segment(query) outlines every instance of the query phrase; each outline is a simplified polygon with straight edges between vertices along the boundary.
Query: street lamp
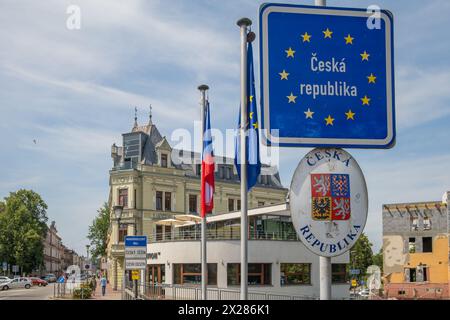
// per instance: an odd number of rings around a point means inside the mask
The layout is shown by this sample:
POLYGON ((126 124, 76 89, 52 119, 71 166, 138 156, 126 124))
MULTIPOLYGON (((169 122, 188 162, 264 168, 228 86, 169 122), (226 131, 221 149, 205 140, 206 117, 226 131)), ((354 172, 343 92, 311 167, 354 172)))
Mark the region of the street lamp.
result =
POLYGON ((122 216, 123 210, 123 206, 121 205, 117 205, 113 207, 114 215, 116 219, 120 222, 122 216))

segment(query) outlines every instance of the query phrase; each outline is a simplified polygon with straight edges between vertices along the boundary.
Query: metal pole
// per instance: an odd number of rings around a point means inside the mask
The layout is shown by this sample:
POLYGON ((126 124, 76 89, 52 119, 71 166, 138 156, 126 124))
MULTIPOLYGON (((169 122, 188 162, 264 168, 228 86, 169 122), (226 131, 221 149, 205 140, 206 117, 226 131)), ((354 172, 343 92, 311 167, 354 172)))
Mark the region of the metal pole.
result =
POLYGON ((321 255, 320 260, 320 300, 331 300, 331 258, 329 257, 322 257, 321 255))
POLYGON ((240 77, 241 83, 240 101, 241 109, 240 145, 240 152, 241 192, 241 273, 241 285, 240 300, 248 300, 248 227, 247 204, 247 177, 246 154, 246 138, 247 112, 247 36, 248 28, 253 22, 247 18, 242 18, 236 23, 240 28, 241 61, 240 77))
MULTIPOLYGON (((207 242, 206 235, 206 212, 204 217, 202 217, 201 224, 201 292, 202 300, 207 300, 207 247, 206 240, 207 242)), ((201 145, 203 150, 203 143, 205 126, 206 126, 204 117, 205 113, 206 103, 206 91, 210 88, 206 85, 201 85, 197 88, 201 93, 201 119, 202 123, 201 138, 201 145)))
MULTIPOLYGON (((331 300, 331 259, 330 257, 322 257, 321 255, 320 260, 320 299, 323 300, 331 300)), ((326 0, 315 0, 315 5, 318 6, 326 6, 326 0)))

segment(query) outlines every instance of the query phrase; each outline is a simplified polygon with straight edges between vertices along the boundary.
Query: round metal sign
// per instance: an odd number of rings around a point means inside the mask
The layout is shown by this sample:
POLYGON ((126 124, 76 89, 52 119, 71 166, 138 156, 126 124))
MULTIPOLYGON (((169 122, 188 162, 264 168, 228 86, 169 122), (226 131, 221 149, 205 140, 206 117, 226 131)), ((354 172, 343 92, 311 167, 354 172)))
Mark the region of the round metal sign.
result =
POLYGON ((303 244, 314 253, 321 256, 330 257, 341 255, 350 249, 355 243, 363 231, 367 219, 368 207, 368 200, 366 183, 362 171, 354 158, 344 150, 336 148, 319 148, 311 151, 300 162, 294 173, 290 189, 290 208, 293 224, 303 244))

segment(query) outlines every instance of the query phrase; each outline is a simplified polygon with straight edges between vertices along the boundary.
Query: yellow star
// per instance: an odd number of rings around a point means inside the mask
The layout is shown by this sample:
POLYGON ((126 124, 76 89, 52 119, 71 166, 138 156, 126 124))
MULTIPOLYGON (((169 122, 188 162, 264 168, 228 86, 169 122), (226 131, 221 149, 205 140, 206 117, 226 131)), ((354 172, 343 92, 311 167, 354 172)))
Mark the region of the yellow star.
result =
POLYGON ((254 97, 252 95, 249 97, 249 101, 252 102, 254 97))
POLYGON ((288 100, 289 98, 288 103, 296 103, 296 100, 297 96, 294 96, 292 92, 291 93, 288 97, 287 95, 288 100))
POLYGON ((287 54, 287 58, 291 57, 294 58, 294 55, 296 51, 292 50, 291 46, 288 50, 285 50, 285 51, 287 54))
POLYGON ((363 60, 369 61, 369 58, 370 54, 368 54, 365 50, 364 53, 360 54, 362 58, 362 61, 365 61, 363 60))
POLYGON ((310 38, 313 36, 309 35, 306 31, 305 34, 301 35, 303 39, 303 42, 310 42, 310 38))
POLYGON ((346 113, 344 114, 347 116, 347 120, 354 120, 355 113, 354 113, 350 110, 346 113))
POLYGON ((249 118, 252 119, 253 117, 254 112, 250 112, 249 114, 249 118))
POLYGON ((346 39, 346 44, 353 44, 353 42, 354 38, 349 35, 351 34, 348 34, 347 37, 344 37, 345 41, 346 39))
POLYGON ((376 76, 372 75, 374 74, 372 72, 370 76, 367 76, 369 85, 371 83, 376 83, 375 80, 376 80, 376 76))
POLYGON ((287 73, 284 69, 283 72, 279 73, 280 77, 281 75, 281 80, 288 80, 288 76, 291 74, 287 73))
POLYGON ((330 116, 332 115, 329 115, 326 119, 325 117, 326 125, 326 126, 330 125, 333 126, 333 123, 335 119, 330 116))
POLYGON ((316 112, 312 112, 309 107, 308 110, 304 112, 306 116, 306 119, 313 119, 313 114, 316 112))
POLYGON ((361 97, 362 104, 365 105, 370 105, 369 103, 371 99, 369 98, 365 95, 362 99, 361 97))
POLYGON ((321 31, 324 33, 324 38, 330 38, 331 40, 332 36, 332 33, 334 33, 327 28, 325 31, 321 31))
POLYGON ((257 122, 253 124, 254 129, 257 129, 258 127, 258 123, 257 122))

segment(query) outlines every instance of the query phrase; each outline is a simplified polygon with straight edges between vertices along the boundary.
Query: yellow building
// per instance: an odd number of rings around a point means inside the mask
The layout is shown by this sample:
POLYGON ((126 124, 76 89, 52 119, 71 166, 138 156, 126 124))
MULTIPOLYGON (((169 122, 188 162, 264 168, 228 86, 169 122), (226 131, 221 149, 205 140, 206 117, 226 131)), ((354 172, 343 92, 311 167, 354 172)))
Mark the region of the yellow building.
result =
MULTIPOLYGON (((115 289, 121 289, 122 285, 124 252, 124 236, 129 235, 160 235, 165 237, 173 232, 172 226, 165 226, 154 224, 158 220, 170 218, 178 214, 198 214, 200 206, 200 165, 201 161, 198 153, 182 150, 174 150, 152 122, 150 115, 149 124, 139 127, 136 120, 131 132, 123 134, 123 147, 113 145, 111 151, 113 166, 110 172, 110 182, 109 205, 111 209, 111 223, 109 231, 107 251, 108 278, 115 289), (124 210, 120 223, 114 218, 112 208, 116 205, 124 205, 124 210)), ((240 209, 240 187, 233 159, 216 157, 215 191, 214 198, 214 214, 236 211, 240 209)), ((272 175, 273 169, 263 165, 262 172, 257 184, 249 194, 249 208, 262 207, 286 202, 287 190, 281 184, 278 173, 272 175)))
POLYGON ((450 277, 449 260, 449 225, 450 219, 448 203, 450 192, 446 192, 442 201, 413 203, 391 204, 383 205, 383 246, 385 293, 387 297, 414 299, 434 299, 449 298, 450 277))

